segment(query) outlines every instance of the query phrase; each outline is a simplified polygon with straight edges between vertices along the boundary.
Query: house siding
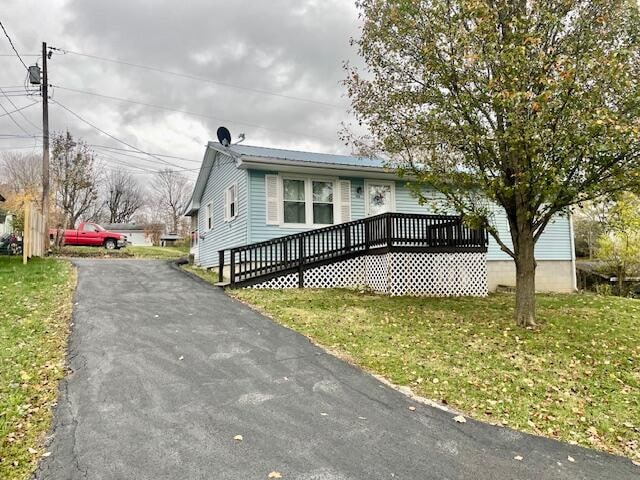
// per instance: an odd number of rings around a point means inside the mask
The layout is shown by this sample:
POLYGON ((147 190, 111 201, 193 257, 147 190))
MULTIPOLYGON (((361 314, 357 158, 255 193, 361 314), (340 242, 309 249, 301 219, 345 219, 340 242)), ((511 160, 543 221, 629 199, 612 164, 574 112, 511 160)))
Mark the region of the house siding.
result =
MULTIPOLYGON (((265 189, 265 174, 275 172, 267 172, 255 170, 248 170, 249 182, 248 198, 251 203, 249 209, 251 213, 248 243, 258 242, 281 236, 308 230, 310 228, 292 228, 266 224, 265 189)), ((572 260, 570 220, 566 215, 556 217, 547 227, 537 243, 536 248, 536 259, 541 260, 572 260)), ((395 207, 396 212, 423 214, 434 213, 430 204, 420 205, 404 181, 395 181, 395 207)), ((351 207, 352 221, 365 217, 365 205, 364 178, 350 177, 340 177, 338 178, 351 181, 351 207), (362 187, 360 195, 358 193, 358 187, 362 187)), ((496 209, 494 221, 501 238, 507 245, 511 246, 511 242, 508 224, 505 213, 500 209, 496 209)), ((506 253, 502 251, 494 239, 490 237, 487 255, 487 260, 502 261, 512 259, 506 253)))
POLYGON ((201 199, 198 214, 198 228, 200 237, 198 261, 201 266, 208 267, 218 266, 218 251, 248 243, 247 232, 248 207, 247 172, 236 167, 233 158, 219 153, 214 162, 201 199), (224 222, 224 203, 225 189, 235 183, 238 188, 237 203, 236 207, 237 215, 232 221, 224 222), (213 228, 209 230, 207 223, 207 206, 211 201, 213 208, 213 228))

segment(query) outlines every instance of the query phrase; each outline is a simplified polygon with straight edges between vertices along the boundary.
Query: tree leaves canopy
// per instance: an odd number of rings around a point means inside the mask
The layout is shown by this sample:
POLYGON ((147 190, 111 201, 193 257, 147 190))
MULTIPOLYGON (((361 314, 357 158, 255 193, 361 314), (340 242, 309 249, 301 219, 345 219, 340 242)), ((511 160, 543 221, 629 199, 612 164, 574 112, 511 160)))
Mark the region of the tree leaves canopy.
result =
MULTIPOLYGON (((491 206, 480 197, 504 207, 512 232, 525 222, 537 240, 552 216, 574 204, 626 188, 638 182, 640 158, 640 23, 637 1, 599 1, 361 0, 358 4, 363 22, 362 37, 355 42, 367 67, 365 71, 347 67, 349 74, 346 84, 357 116, 371 131, 370 147, 391 157, 391 164, 423 185, 435 187, 460 212, 490 226, 491 206)), ((514 254, 496 237, 506 252, 514 254)))

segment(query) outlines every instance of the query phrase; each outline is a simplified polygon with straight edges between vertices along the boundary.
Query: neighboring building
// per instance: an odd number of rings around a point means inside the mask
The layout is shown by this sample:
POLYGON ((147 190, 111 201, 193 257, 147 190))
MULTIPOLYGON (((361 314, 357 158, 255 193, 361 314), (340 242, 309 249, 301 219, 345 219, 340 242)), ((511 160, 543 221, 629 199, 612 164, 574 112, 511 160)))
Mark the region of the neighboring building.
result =
MULTIPOLYGON (((13 216, 7 211, 0 207, 0 235, 11 232, 12 230, 12 222, 13 216)), ((4 203, 6 200, 4 196, 0 193, 0 203, 4 203)))
MULTIPOLYGON (((243 145, 224 146, 211 141, 206 149, 201 169, 186 214, 192 217, 192 251, 196 264, 209 268, 218 266, 220 250, 261 242, 330 225, 353 221, 388 212, 422 215, 432 213, 427 205, 421 206, 411 194, 404 181, 385 169, 381 160, 346 156, 284 150, 243 145)), ((571 219, 566 215, 555 218, 547 227, 536 246, 537 271, 536 287, 541 291, 571 292, 575 290, 575 274, 571 219)), ((485 255, 486 281, 489 291, 500 285, 515 285, 515 264, 490 237, 485 255)), ((505 212, 496 208, 495 223, 505 243, 511 244, 505 212)), ((227 251, 224 258, 227 265, 230 261, 227 251)), ((257 263, 249 257, 248 264, 257 263)), ((413 275, 420 274, 415 268, 413 275)))
POLYGON ((160 246, 165 247, 173 246, 176 242, 181 240, 184 238, 177 234, 164 234, 160 236, 160 246))
POLYGON ((153 245, 152 239, 150 235, 148 235, 148 230, 149 226, 145 224, 123 223, 110 224, 102 225, 106 230, 124 235, 127 237, 127 243, 134 246, 149 246, 153 245))

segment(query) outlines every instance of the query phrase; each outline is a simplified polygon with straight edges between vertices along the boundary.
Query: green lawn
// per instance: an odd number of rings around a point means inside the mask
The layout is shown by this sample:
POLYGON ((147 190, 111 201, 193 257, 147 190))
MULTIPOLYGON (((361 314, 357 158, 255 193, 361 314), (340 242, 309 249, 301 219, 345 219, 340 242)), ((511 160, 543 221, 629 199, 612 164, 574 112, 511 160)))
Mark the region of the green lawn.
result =
POLYGON ((192 273, 209 282, 214 284, 219 282, 219 274, 217 269, 209 269, 209 270, 201 268, 196 267, 192 265, 183 265, 182 268, 192 273))
POLYGON ((72 305, 71 301, 75 284, 75 272, 67 261, 52 259, 32 259, 25 267, 19 257, 0 257, 0 478, 8 480, 25 479, 35 467, 40 456, 46 453, 40 444, 51 423, 51 408, 56 399, 58 382, 64 375, 65 355, 69 321, 72 305))
POLYGON ((146 246, 128 246, 124 248, 115 250, 109 250, 99 247, 65 246, 56 254, 61 256, 78 257, 93 257, 116 258, 137 258, 160 259, 176 259, 185 256, 189 254, 189 247, 168 247, 146 246))
POLYGON ((409 386, 418 394, 450 406, 478 419, 623 455, 640 461, 640 300, 590 295, 538 295, 538 320, 542 325, 538 331, 517 328, 512 321, 514 297, 508 294, 495 294, 485 298, 428 298, 388 297, 351 290, 246 290, 229 291, 232 295, 252 305, 281 322, 371 371, 382 375, 396 384, 409 386))

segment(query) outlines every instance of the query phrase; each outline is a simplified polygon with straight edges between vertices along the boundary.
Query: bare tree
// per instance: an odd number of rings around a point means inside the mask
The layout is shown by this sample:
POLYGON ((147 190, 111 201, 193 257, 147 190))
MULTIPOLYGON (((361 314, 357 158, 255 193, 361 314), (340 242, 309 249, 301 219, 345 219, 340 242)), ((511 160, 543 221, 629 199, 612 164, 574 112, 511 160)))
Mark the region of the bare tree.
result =
POLYGON ((126 223, 130 221, 134 214, 140 210, 145 204, 144 191, 141 185, 132 175, 121 169, 115 169, 108 174, 105 185, 105 193, 106 199, 105 204, 109 214, 109 223, 126 223))
POLYGON ((74 226, 78 219, 95 205, 98 197, 98 171, 95 167, 95 161, 93 153, 84 142, 74 140, 71 134, 67 132, 54 135, 52 141, 51 172, 54 188, 56 204, 61 212, 63 226, 74 226))
POLYGON ((169 169, 165 169, 157 173, 152 182, 153 196, 156 204, 160 209, 163 218, 167 219, 173 233, 178 233, 181 225, 181 220, 182 214, 186 205, 189 200, 192 189, 191 183, 185 175, 169 169))
POLYGON ((8 184, 11 190, 15 193, 33 193, 36 197, 41 186, 42 180, 42 161, 40 156, 31 153, 13 152, 3 152, 0 158, 0 176, 4 179, 4 183, 8 184))

